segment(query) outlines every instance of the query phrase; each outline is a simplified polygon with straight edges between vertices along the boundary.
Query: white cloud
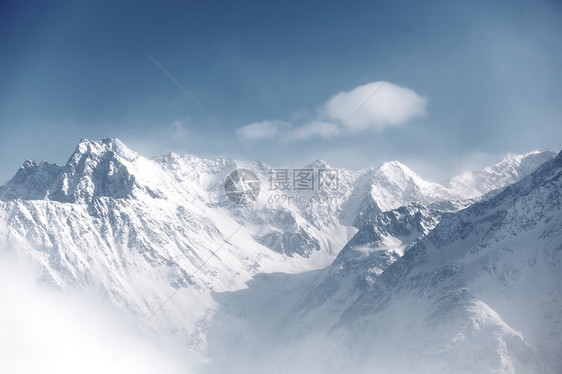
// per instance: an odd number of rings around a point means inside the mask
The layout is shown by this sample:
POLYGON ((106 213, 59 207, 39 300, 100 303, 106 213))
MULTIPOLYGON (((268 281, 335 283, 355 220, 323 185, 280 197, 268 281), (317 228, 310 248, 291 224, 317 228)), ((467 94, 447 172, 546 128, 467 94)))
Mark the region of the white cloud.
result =
POLYGON ((340 134, 354 135, 367 131, 377 131, 388 127, 397 126, 405 123, 409 120, 426 114, 427 100, 412 89, 399 86, 390 82, 380 81, 366 84, 355 88, 347 92, 341 92, 333 96, 319 108, 317 117, 309 121, 295 126, 283 121, 276 120, 272 121, 255 122, 238 129, 237 134, 242 138, 248 140, 255 140, 270 139, 277 135, 284 140, 303 140, 313 137, 328 138, 341 127, 340 134))
POLYGON ((427 104, 427 100, 419 95, 412 89, 399 86, 389 82, 380 81, 366 84, 358 87, 348 92, 340 92, 329 99, 321 110, 327 117, 342 123, 347 120, 344 127, 348 132, 355 133, 367 130, 380 130, 387 127, 400 125, 415 117, 424 115, 427 104))
POLYGON ((334 124, 326 122, 314 120, 303 125, 292 129, 287 134, 286 138, 290 140, 294 140, 307 139, 311 137, 317 136, 322 138, 326 138, 330 136, 337 131, 337 126, 334 124))
POLYGON ((261 122, 257 122, 251 123, 247 125, 237 129, 237 135, 243 139, 250 140, 255 140, 268 139, 273 137, 277 135, 281 127, 289 126, 288 124, 282 121, 265 121, 261 122))

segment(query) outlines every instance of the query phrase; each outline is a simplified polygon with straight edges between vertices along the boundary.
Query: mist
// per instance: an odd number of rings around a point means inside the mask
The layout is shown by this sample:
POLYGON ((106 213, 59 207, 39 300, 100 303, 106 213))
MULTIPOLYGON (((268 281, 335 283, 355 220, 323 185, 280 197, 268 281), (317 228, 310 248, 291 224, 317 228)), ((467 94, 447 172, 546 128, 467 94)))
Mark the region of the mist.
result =
POLYGON ((5 373, 161 373, 191 373, 187 360, 182 355, 181 347, 175 346, 170 342, 164 342, 139 328, 139 320, 124 312, 118 311, 101 297, 76 291, 63 291, 46 285, 39 281, 40 273, 39 269, 28 262, 0 252, 0 372, 5 373))

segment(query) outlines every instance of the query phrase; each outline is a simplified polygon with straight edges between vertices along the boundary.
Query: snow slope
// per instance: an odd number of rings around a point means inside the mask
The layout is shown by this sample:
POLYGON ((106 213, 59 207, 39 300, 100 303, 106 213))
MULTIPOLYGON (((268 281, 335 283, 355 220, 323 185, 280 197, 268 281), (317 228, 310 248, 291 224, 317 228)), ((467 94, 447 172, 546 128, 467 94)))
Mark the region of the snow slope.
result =
POLYGON ((465 199, 481 196, 491 191, 514 183, 518 181, 535 170, 541 165, 547 161, 555 157, 556 153, 552 151, 545 152, 533 152, 523 155, 509 155, 500 162, 485 168, 479 171, 470 171, 454 177, 450 179, 447 187, 451 190, 463 195, 465 199))
MULTIPOLYGON (((424 181, 398 162, 385 163, 381 167, 357 171, 338 169, 339 189, 322 188, 314 192, 302 193, 303 201, 271 201, 277 192, 266 189, 271 168, 260 162, 242 162, 229 159, 201 159, 193 156, 170 154, 152 159, 142 157, 114 138, 98 141, 82 140, 64 166, 26 161, 11 181, 0 187, 0 248, 32 259, 43 268, 43 281, 64 289, 89 289, 104 295, 119 307, 147 320, 146 325, 159 333, 180 336, 193 351, 204 353, 207 346, 205 332, 217 305, 211 293, 240 290, 258 273, 300 273, 328 266, 352 237, 375 215, 419 200, 425 203, 449 204, 444 199, 464 198, 457 188, 454 193, 442 186, 424 181), (223 184, 228 174, 238 168, 253 170, 262 182, 262 191, 254 204, 235 205, 224 195, 223 184), (327 203, 309 204, 310 196, 327 198, 327 203)), ((506 178, 498 178, 480 190, 505 187, 506 178)), ((402 253, 404 244, 391 242, 387 246, 394 248, 392 262, 402 253)), ((516 175, 522 175, 540 161, 536 156, 516 175)), ((331 169, 325 162, 317 161, 306 167, 316 169, 331 169)), ((436 223, 440 214, 424 217, 428 228, 436 223)), ((439 210, 419 207, 423 214, 439 210)))
POLYGON ((562 349, 562 153, 524 179, 489 198, 456 213, 444 213, 437 226, 429 209, 418 204, 375 216, 372 229, 357 234, 328 269, 299 275, 274 274, 255 277, 249 284, 249 289, 216 296, 221 306, 216 317, 217 322, 208 334, 212 362, 203 369, 210 373, 219 373, 232 363, 230 372, 315 373, 388 373, 560 373, 562 369, 559 353, 562 349))

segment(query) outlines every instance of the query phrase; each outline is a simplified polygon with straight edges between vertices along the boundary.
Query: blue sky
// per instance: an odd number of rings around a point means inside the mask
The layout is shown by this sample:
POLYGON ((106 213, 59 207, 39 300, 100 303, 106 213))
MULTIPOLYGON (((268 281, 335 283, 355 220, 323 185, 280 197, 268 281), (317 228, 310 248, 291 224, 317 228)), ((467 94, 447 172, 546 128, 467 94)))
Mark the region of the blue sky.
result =
POLYGON ((558 2, 459 2, 295 1, 87 2, 3 1, 0 14, 0 184, 8 180, 26 158, 65 163, 80 138, 116 137, 146 157, 171 151, 209 157, 255 158, 276 166, 300 166, 319 157, 332 165, 357 169, 389 160, 400 160, 428 179, 438 181, 459 171, 497 161, 503 154, 562 148, 562 5, 558 2), (246 152, 235 143, 152 62, 146 51, 163 66, 237 139, 246 152), (346 114, 362 104, 365 96, 380 88, 363 109, 344 125, 346 114), (341 124, 341 130, 316 151, 341 124))

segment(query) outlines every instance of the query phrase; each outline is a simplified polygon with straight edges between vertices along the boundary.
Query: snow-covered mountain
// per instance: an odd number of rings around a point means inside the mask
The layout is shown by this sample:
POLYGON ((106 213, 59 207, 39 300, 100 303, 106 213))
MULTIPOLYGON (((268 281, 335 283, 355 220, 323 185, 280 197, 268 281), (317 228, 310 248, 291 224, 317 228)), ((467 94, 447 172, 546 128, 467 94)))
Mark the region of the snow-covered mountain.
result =
MULTIPOLYGON (((298 215, 298 207, 268 204, 266 193, 251 208, 233 204, 225 197, 222 185, 228 173, 238 168, 249 168, 267 174, 268 169, 261 163, 244 163, 231 160, 202 160, 187 156, 170 155, 150 160, 138 155, 116 140, 106 139, 102 141, 81 141, 65 166, 26 162, 13 179, 0 189, 0 228, 3 247, 32 256, 45 270, 45 279, 62 288, 89 287, 107 295, 113 303, 144 318, 150 317, 171 295, 176 294, 149 322, 158 332, 180 334, 193 345, 205 344, 198 340, 198 325, 213 304, 210 291, 240 289, 255 273, 280 271, 297 272, 325 265, 335 253, 337 244, 329 234, 298 215), (292 254, 302 247, 306 257, 297 256, 291 257, 276 248, 269 248, 260 243, 260 233, 275 230, 292 237, 296 248, 286 250, 292 254)), ((346 243, 345 231, 341 240, 346 243)))
POLYGON ((523 155, 509 155, 500 162, 485 168, 479 171, 470 171, 454 177, 449 181, 448 186, 449 189, 463 195, 466 198, 472 198, 481 196, 491 191, 514 183, 518 181, 535 170, 541 165, 547 161, 555 157, 556 153, 551 150, 546 152, 533 152, 523 155))
MULTIPOLYGON (((363 262, 350 254, 363 253, 382 270, 399 259, 406 247, 433 228, 442 215, 469 204, 464 200, 504 186, 529 173, 553 155, 547 152, 522 156, 505 170, 498 164, 462 186, 458 183, 448 187, 425 181, 399 162, 386 163, 377 168, 356 171, 333 169, 323 161, 317 161, 303 168, 337 170, 338 189, 324 187, 279 199, 280 191, 268 189, 272 168, 260 162, 244 162, 227 159, 203 159, 188 155, 169 154, 151 159, 140 156, 115 138, 100 141, 82 140, 65 165, 26 161, 10 181, 0 188, 0 247, 34 259, 43 269, 45 281, 64 289, 93 289, 106 296, 117 306, 149 320, 147 324, 158 333, 180 335, 195 352, 204 352, 206 348, 206 331, 217 305, 211 293, 243 289, 256 274, 280 272, 295 274, 329 266, 344 247, 337 261, 363 262), (256 201, 246 205, 235 204, 226 197, 222 184, 232 171, 241 168, 253 171, 261 181, 262 189, 256 201), (393 227, 395 221, 402 223, 409 234, 393 227), (384 246, 386 255, 372 257, 384 246)), ((344 278, 358 281, 353 273, 344 278)))
POLYGON ((471 171, 452 178, 445 186, 435 183, 427 182, 406 166, 396 161, 388 162, 375 169, 371 169, 367 186, 367 192, 364 196, 364 200, 358 210, 354 226, 360 228, 363 224, 364 217, 372 217, 375 211, 383 212, 413 203, 419 203, 427 205, 446 202, 449 207, 455 206, 459 208, 475 201, 461 202, 465 200, 478 198, 492 191, 499 189, 516 182, 533 171, 545 162, 555 157, 556 153, 552 151, 534 152, 523 155, 510 155, 498 163, 485 168, 479 171, 471 171))
POLYGON ((558 373, 562 371, 562 273, 562 152, 530 175, 493 196, 456 213, 443 213, 438 225, 430 209, 416 204, 376 215, 371 222, 374 226, 358 233, 340 253, 334 263, 326 269, 297 276, 278 274, 255 277, 248 289, 216 297, 222 306, 217 315, 217 324, 209 333, 211 356, 217 358, 208 368, 210 372, 222 372, 228 363, 233 364, 230 372, 259 371, 269 367, 269 372, 337 373, 342 372, 447 373, 558 373), (248 356, 266 358, 249 361, 236 360, 248 356))

